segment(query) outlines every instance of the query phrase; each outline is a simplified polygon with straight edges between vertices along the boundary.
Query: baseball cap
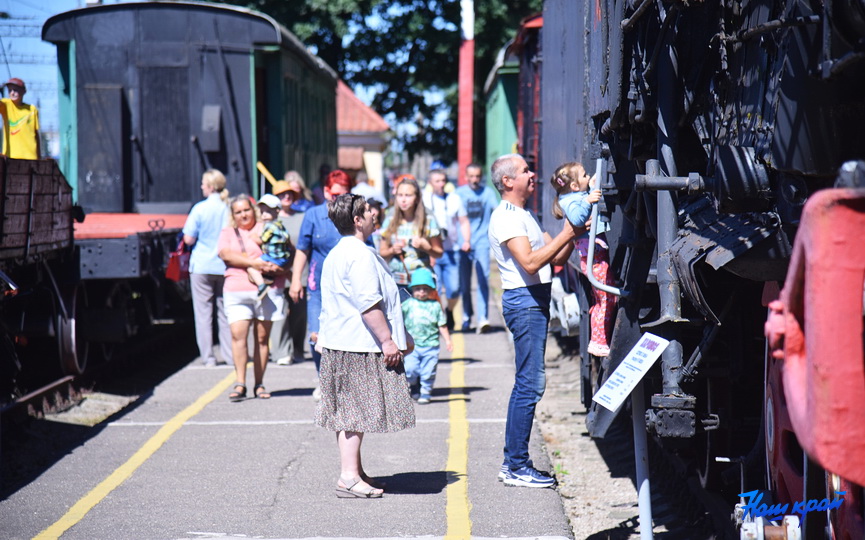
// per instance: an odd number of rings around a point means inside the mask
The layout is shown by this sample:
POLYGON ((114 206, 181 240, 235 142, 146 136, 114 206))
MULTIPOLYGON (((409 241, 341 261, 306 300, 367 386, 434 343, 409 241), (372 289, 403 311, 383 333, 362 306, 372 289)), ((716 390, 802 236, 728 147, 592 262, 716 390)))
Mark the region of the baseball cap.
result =
POLYGON ((428 268, 418 268, 411 274, 411 278, 409 288, 417 286, 424 285, 432 289, 435 289, 435 285, 432 273, 428 268))
POLYGON ((10 78, 5 84, 4 82, 4 86, 13 85, 17 86, 21 88, 26 91, 26 86, 24 82, 19 78, 10 78))
POLYGON ((260 199, 257 204, 262 204, 274 209, 279 210, 282 206, 281 202, 278 197, 272 194, 264 194, 260 199))

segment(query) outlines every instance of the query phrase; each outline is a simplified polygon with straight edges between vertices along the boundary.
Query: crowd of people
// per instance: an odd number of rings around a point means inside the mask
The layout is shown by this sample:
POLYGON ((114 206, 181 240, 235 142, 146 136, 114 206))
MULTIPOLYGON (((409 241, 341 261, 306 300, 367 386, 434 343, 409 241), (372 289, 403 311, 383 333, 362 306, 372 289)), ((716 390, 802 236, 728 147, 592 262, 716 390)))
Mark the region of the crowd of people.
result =
MULTIPOLYGON (((490 259, 495 258, 501 275, 503 319, 514 341, 515 376, 507 411, 502 465, 497 477, 507 485, 544 488, 556 484, 551 475, 535 469, 528 452, 535 409, 545 389, 544 355, 550 318, 552 265, 563 264, 576 248, 584 274, 590 270, 600 282, 613 283, 602 222, 596 230, 592 268, 588 268, 590 214, 602 196, 580 162, 564 163, 549 180, 557 196, 551 205, 556 219, 566 218, 561 231, 553 238, 525 207, 536 186, 535 176, 522 156, 509 153, 491 164, 491 180, 501 199, 482 182, 482 166, 473 163, 465 169, 466 184, 454 190, 444 169, 436 167, 428 173, 425 190, 411 174, 393 179, 391 202, 370 184, 362 171, 353 182, 347 172, 322 167, 322 183, 311 192, 298 172, 290 171, 257 201, 245 192, 230 198, 224 174, 212 168, 201 177, 202 200, 192 207, 182 231, 183 242, 191 248, 189 271, 197 343, 203 365, 233 364, 236 380, 228 397, 233 403, 248 399, 247 368, 251 355, 253 370, 252 398, 271 398, 263 382, 269 360, 284 365, 302 361, 307 343, 320 381, 312 395, 318 402, 314 423, 336 433, 341 468, 335 494, 342 498, 382 498, 386 485, 365 473, 360 457, 364 433, 397 431, 415 426, 412 398, 419 404, 430 404, 442 340, 450 352, 456 304, 462 299, 462 330, 488 332, 490 259)), ((40 159, 38 108, 23 102, 26 86, 21 79, 11 78, 4 84, 9 97, 0 99, 4 130, 3 154, 14 159, 40 159)), ((590 314, 589 354, 608 356, 615 297, 596 288, 590 314)))
MULTIPOLYGON (((491 180, 502 200, 482 182, 482 167, 473 163, 466 168, 466 185, 449 189, 446 171, 436 168, 429 172, 425 190, 412 175, 401 175, 392 182, 390 207, 363 178, 354 182, 342 169, 327 172, 321 187, 322 202, 314 204, 300 174, 290 171, 257 201, 245 193, 229 198, 221 172, 205 171, 200 188, 205 199, 193 207, 183 231, 185 242, 192 246, 191 276, 197 339, 204 365, 233 362, 237 378, 228 399, 241 402, 247 398, 248 335, 252 331, 253 397, 268 399, 264 376, 269 358, 280 365, 302 361, 307 344, 320 381, 312 395, 318 402, 314 423, 337 433, 341 469, 335 495, 342 498, 381 498, 386 486, 366 473, 361 463, 361 445, 365 433, 393 432, 415 426, 413 403, 430 404, 441 346, 452 351, 456 304, 462 299, 462 330, 489 332, 489 279, 491 259, 495 258, 501 275, 503 320, 513 338, 516 372, 507 412, 503 463, 497 476, 508 486, 549 487, 556 483, 550 474, 536 470, 528 452, 535 409, 545 389, 544 353, 550 317, 552 265, 564 264, 576 247, 585 273, 591 207, 601 198, 581 164, 573 162, 559 167, 550 182, 557 195, 552 207, 555 218, 568 218, 554 238, 525 207, 536 188, 535 176, 522 156, 511 154, 500 157, 491 167, 491 180), (220 358, 214 353, 214 318, 218 329, 220 358)), ((593 308, 590 353, 607 355, 613 298, 598 294, 593 308)), ((609 283, 603 228, 597 236, 593 272, 609 283)))

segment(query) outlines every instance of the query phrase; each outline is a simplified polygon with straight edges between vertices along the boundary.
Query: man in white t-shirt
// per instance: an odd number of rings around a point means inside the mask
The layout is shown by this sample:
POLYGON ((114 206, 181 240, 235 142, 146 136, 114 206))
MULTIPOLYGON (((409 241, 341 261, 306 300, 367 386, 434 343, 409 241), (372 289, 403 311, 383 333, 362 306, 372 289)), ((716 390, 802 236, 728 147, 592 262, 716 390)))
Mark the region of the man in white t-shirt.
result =
POLYGON ((503 290, 502 303, 504 320, 513 337, 515 353, 515 381, 509 401, 505 433, 504 462, 498 476, 506 485, 528 487, 552 487, 556 481, 547 474, 537 471, 529 458, 529 442, 536 405, 543 395, 545 387, 544 357, 549 320, 552 270, 550 264, 565 264, 572 250, 577 231, 566 221, 561 232, 554 238, 542 231, 536 219, 524 206, 535 189, 535 175, 529 168, 524 158, 516 153, 499 157, 491 167, 492 182, 502 195, 502 200, 491 216, 488 234, 491 250, 499 266, 503 290))
POLYGON ((471 231, 470 224, 465 209, 459 196, 452 192, 446 193, 447 175, 443 169, 434 169, 428 174, 427 185, 433 188, 431 192, 424 191, 422 197, 424 205, 431 211, 441 229, 443 253, 441 257, 437 258, 434 267, 439 291, 443 292, 444 304, 448 330, 452 331, 454 327, 453 309, 460 295, 459 262, 459 252, 470 250, 471 231))

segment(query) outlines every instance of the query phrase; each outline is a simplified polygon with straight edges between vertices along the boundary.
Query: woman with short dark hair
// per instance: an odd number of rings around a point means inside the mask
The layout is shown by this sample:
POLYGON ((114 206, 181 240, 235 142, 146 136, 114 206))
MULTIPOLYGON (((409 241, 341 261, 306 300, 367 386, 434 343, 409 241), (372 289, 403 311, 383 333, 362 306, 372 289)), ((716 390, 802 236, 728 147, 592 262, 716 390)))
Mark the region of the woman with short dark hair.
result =
POLYGON ((403 365, 403 356, 413 348, 413 342, 404 325, 398 289, 385 262, 366 242, 375 227, 373 212, 363 196, 347 194, 338 197, 328 205, 328 215, 342 237, 324 261, 321 280, 322 306, 318 344, 322 355, 320 373, 321 399, 315 413, 315 424, 336 432, 342 468, 335 495, 342 498, 381 498, 385 486, 366 475, 361 462, 361 444, 365 433, 394 432, 415 426, 415 416, 403 365))

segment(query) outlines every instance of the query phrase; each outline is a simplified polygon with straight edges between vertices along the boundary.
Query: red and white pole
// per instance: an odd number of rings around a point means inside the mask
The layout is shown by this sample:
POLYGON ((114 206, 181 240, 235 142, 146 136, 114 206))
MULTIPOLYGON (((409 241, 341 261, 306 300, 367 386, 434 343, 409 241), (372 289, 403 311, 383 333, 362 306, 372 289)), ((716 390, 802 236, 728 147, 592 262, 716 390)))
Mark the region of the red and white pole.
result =
POLYGON ((458 105, 457 140, 458 184, 463 186, 466 182, 465 169, 472 161, 473 151, 473 112, 474 90, 474 4, 473 0, 461 0, 461 25, 462 39, 460 48, 458 88, 459 92, 458 105))

